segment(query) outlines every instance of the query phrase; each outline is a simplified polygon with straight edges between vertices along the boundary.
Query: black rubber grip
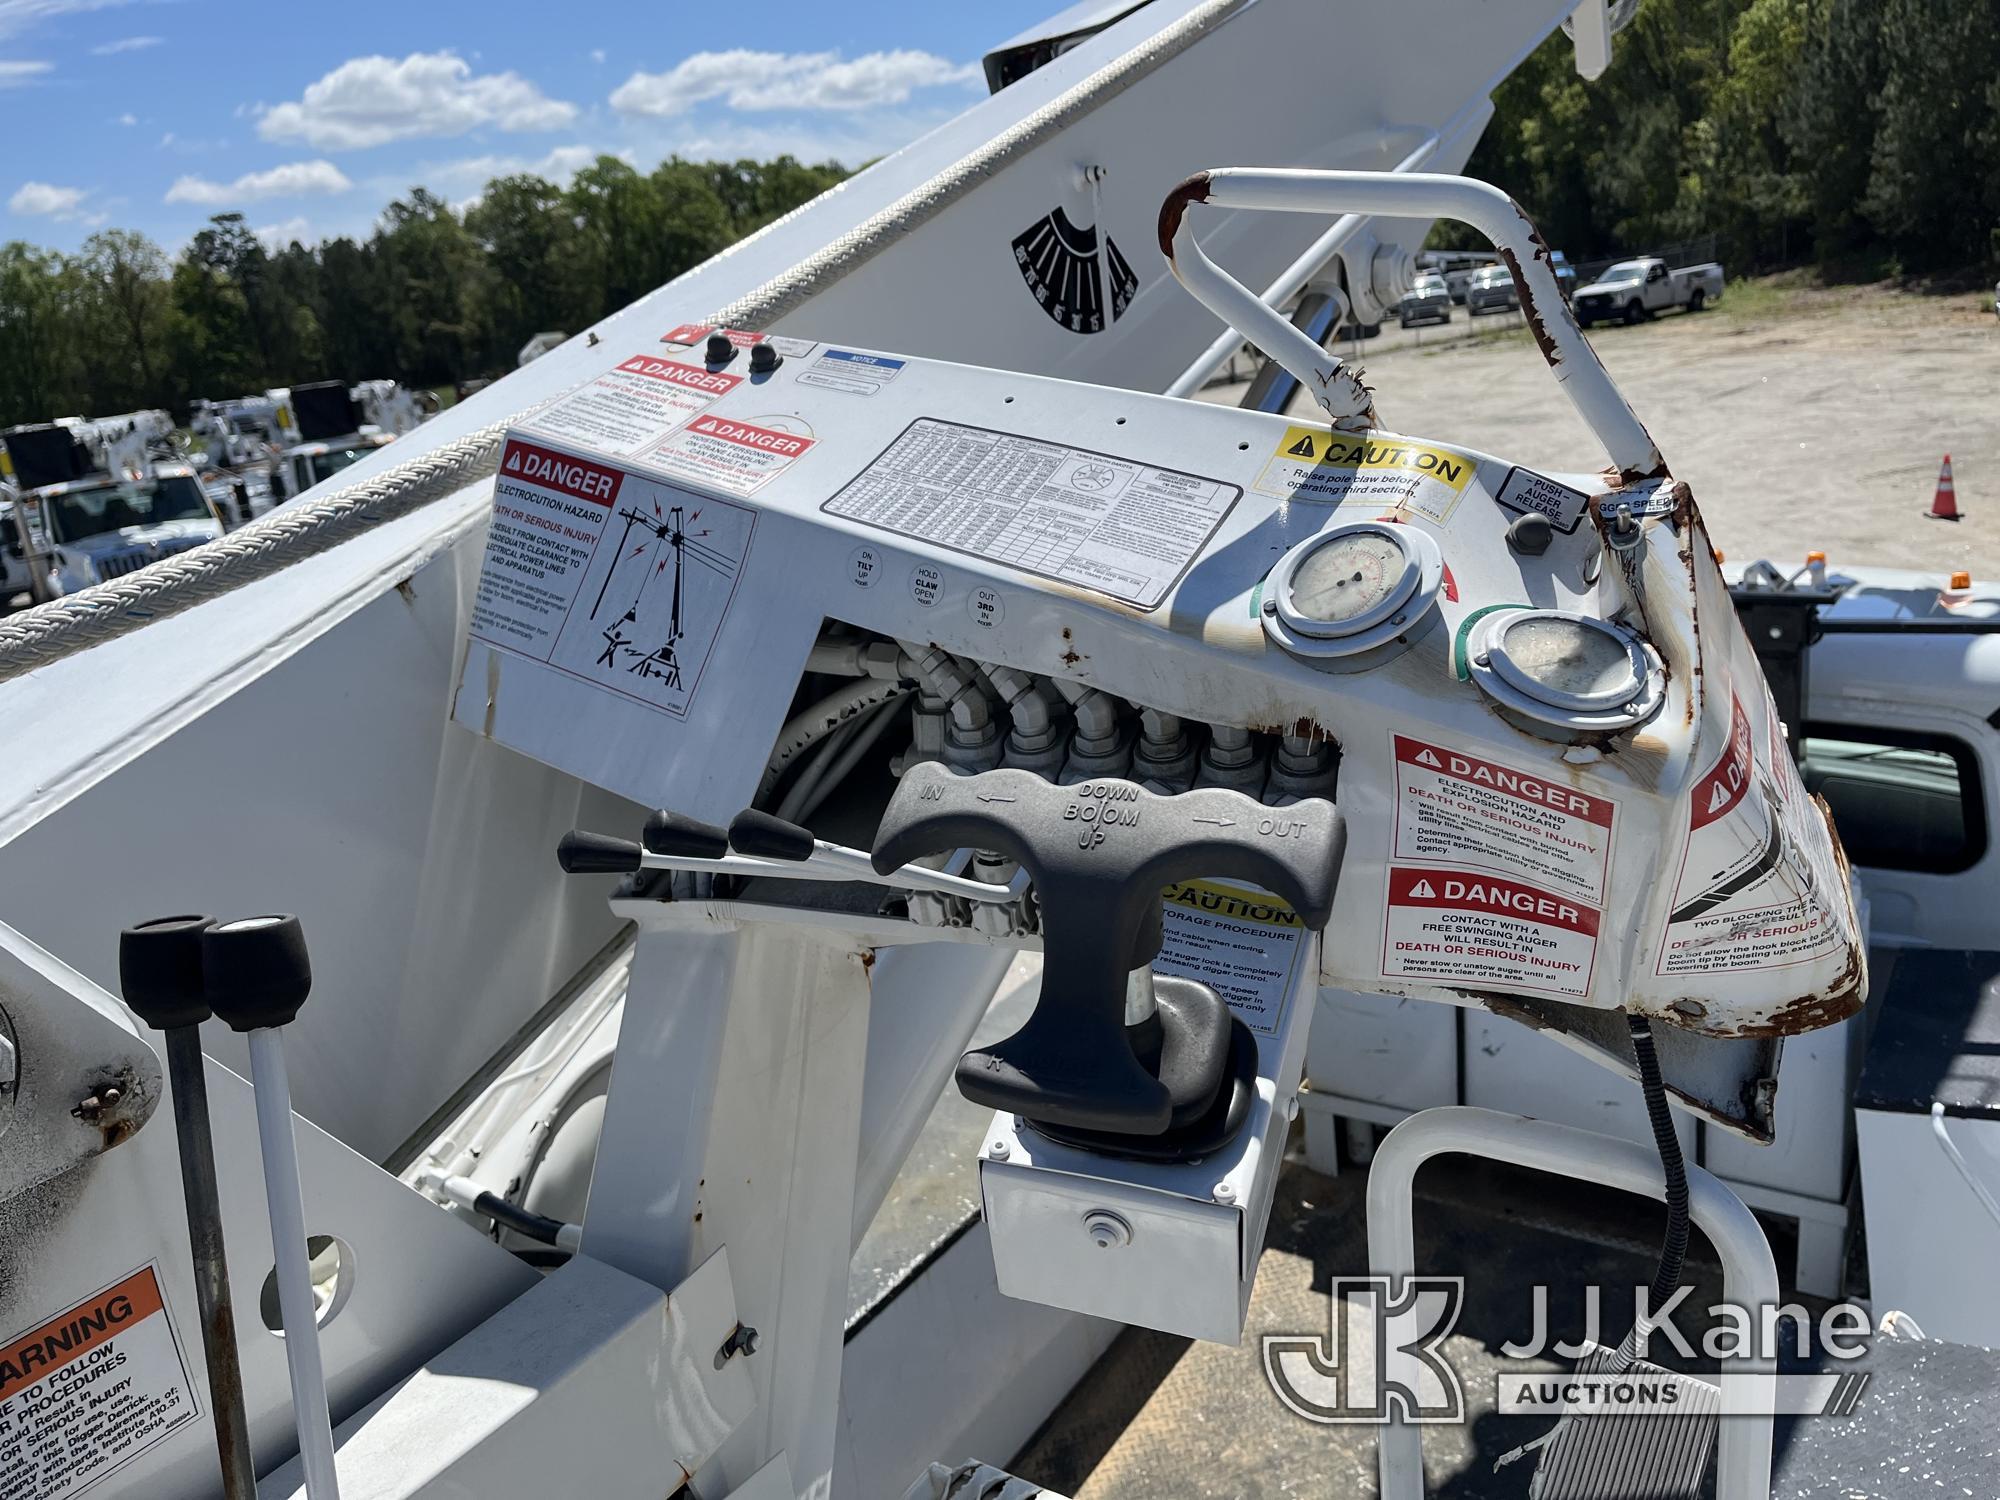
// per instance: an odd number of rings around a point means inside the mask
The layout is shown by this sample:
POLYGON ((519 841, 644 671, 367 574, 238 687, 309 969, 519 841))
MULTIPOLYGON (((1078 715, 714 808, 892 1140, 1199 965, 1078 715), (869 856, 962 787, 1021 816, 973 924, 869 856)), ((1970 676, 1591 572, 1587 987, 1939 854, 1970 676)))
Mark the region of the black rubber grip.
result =
POLYGON ((205 994, 210 1010, 234 1030, 243 1032, 286 1025, 294 1020, 312 988, 311 968, 301 925, 296 916, 279 914, 223 923, 204 929, 202 961, 205 994))
POLYGON ((1175 879, 1214 876, 1248 879, 1277 893, 1315 930, 1329 920, 1344 846, 1344 826, 1336 807, 1321 798, 1273 809, 1227 789, 1203 789, 1168 797, 1113 778, 1060 787, 1018 768, 962 776, 934 761, 906 771, 879 827, 871 859, 883 874, 928 852, 965 847, 993 850, 1018 860, 1032 879, 1043 920, 1043 979, 1034 1011, 1015 1034, 965 1055, 956 1073, 962 1093, 973 1102, 1078 1129, 1158 1135, 1171 1125, 1171 1091, 1134 1056, 1124 1025, 1125 975, 1157 951, 1162 888, 1175 879))
POLYGON ((120 986, 126 1003, 146 1025, 162 1030, 197 1025, 210 1016, 203 980, 202 935, 215 919, 198 914, 157 918, 122 930, 119 943, 120 986))
POLYGON ((729 844, 739 853, 765 858, 796 862, 808 860, 815 851, 815 838, 808 829, 755 809, 745 809, 732 820, 728 832, 729 844))
POLYGON ((573 829, 559 840, 557 854, 559 865, 565 873, 629 873, 642 869, 644 852, 638 843, 608 835, 573 829))
POLYGON ((665 809, 655 812, 647 821, 642 832, 642 840, 646 851, 654 854, 685 858, 716 859, 724 857, 730 850, 729 833, 724 828, 665 809))

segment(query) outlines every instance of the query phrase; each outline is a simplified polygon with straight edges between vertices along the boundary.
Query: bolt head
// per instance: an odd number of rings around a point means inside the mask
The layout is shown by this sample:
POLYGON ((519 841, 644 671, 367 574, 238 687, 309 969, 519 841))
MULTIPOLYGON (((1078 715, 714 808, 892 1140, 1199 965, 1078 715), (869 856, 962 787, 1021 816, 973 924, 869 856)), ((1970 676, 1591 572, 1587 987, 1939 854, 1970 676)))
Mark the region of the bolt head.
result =
POLYGON ((1010 1154, 1010 1149, 1005 1141, 995 1141, 989 1149, 989 1155, 991 1159, 1002 1161, 1006 1160, 1010 1154))
POLYGON ((1214 1200, 1225 1204, 1234 1202, 1236 1198, 1236 1192, 1233 1186, 1227 1182, 1222 1182, 1215 1185, 1213 1192, 1214 1200))
POLYGON ((1278 612, 1278 605, 1275 598, 1266 598, 1261 605, 1262 613, 1268 616, 1276 616, 1278 612))

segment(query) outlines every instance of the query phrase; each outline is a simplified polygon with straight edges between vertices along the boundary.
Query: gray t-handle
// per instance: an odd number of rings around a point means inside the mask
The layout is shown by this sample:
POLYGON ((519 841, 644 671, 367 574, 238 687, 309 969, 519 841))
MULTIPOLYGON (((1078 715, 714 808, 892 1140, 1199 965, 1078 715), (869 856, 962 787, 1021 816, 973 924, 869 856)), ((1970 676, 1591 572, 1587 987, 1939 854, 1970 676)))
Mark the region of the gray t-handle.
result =
POLYGON ((1205 789, 1164 797, 1117 778, 1060 787, 1024 770, 1002 769, 965 777, 936 762, 923 762, 907 770, 879 826, 872 854, 875 869, 885 873, 923 854, 965 846, 998 851, 1020 862, 1033 881, 1041 914, 1044 952, 1043 984, 1033 1014, 1016 1033, 961 1060, 960 1089, 975 1102, 1078 1129, 1147 1136, 1167 1130, 1171 1116, 1168 1089, 1135 1057, 1123 1023, 1127 973, 1156 951, 1162 889, 1176 879, 1205 876, 1240 877, 1276 892, 1315 930, 1330 917, 1344 845, 1344 823, 1333 804, 1320 798, 1272 809, 1231 790, 1205 789))

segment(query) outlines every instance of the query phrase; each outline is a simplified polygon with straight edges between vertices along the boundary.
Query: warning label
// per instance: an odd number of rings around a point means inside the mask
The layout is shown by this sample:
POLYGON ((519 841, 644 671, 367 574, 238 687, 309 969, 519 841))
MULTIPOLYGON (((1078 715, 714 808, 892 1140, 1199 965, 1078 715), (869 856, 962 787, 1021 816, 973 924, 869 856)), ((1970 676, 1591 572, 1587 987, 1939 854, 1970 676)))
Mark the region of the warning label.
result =
MULTIPOLYGON (((785 357, 804 357, 816 347, 816 342, 735 329, 722 329, 723 334, 735 348, 745 349, 767 341, 785 357)), ((660 342, 664 344, 687 346, 704 343, 714 329, 712 325, 681 324, 662 335, 660 342)))
POLYGON ((1808 821, 1818 816, 1799 781, 1773 710, 1768 713, 1769 765, 1756 762, 1753 725, 1739 698, 1732 700, 1730 737, 1715 765, 1696 782, 1691 797, 1687 843, 1655 972, 1663 976, 1713 973, 1781 967, 1831 956, 1845 941, 1845 896, 1830 858, 1819 857, 1823 841, 1808 821))
POLYGON ((1511 470, 1494 498, 1502 505, 1523 513, 1533 512, 1543 516, 1564 534, 1573 532, 1586 510, 1588 495, 1529 470, 1516 466, 1511 470))
POLYGON ((61 1500, 80 1494, 199 1415, 186 1365, 152 1267, 148 1266, 0 1347, 0 1494, 15 1500, 61 1500))
POLYGON ((867 396, 875 395, 905 368, 906 361, 886 356, 833 348, 829 348, 809 367, 797 377, 800 383, 867 396))
POLYGON ((1152 609, 1162 601, 1242 494, 1236 485, 1059 444, 920 417, 868 468, 822 506, 823 511, 1152 609))
POLYGON ((789 429, 803 425, 798 419, 781 417, 763 418, 752 424, 703 414, 644 455, 648 461, 692 476, 707 484, 739 494, 752 493, 815 445, 813 436, 789 429))
POLYGON ((1296 426, 1287 428, 1253 486, 1259 492, 1297 500, 1343 504, 1351 501, 1381 508, 1402 508, 1441 523, 1449 516, 1471 481, 1476 465, 1467 454, 1392 437, 1352 435, 1296 426))
POLYGON ((1256 887, 1202 880, 1173 882, 1164 892, 1163 943, 1154 967, 1161 972, 1203 982, 1215 990, 1254 1033, 1269 1036, 1279 1031, 1302 945, 1304 923, 1283 900, 1256 887))
POLYGON ((680 718, 688 710, 739 579, 755 526, 756 512, 730 502, 691 495, 672 487, 512 439, 503 453, 471 636, 680 718))
POLYGON ((1397 783, 1394 855, 1400 859, 1448 862, 1496 872, 1525 874, 1550 888, 1597 905, 1604 900, 1616 810, 1610 799, 1494 762, 1398 734, 1393 736, 1397 783))
POLYGON ((1596 908, 1538 887, 1467 870, 1393 866, 1389 870, 1382 973, 1387 977, 1438 980, 1460 985, 1489 982, 1572 997, 1589 993, 1601 916, 1596 908))
POLYGON ((658 440, 740 383, 743 377, 649 355, 634 356, 533 416, 527 425, 532 430, 618 454, 630 454, 658 440))

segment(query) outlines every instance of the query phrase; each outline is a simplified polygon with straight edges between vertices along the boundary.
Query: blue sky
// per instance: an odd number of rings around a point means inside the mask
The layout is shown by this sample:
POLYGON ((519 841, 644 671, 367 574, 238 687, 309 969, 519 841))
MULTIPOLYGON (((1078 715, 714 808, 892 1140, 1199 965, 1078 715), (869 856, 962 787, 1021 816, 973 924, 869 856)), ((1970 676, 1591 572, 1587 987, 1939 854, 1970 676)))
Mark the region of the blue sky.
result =
POLYGON ((388 200, 421 183, 455 203, 470 201, 493 175, 533 169, 562 182, 600 151, 623 156, 644 170, 671 153, 696 158, 780 155, 857 163, 910 141, 984 95, 980 54, 1061 7, 1062 0, 863 0, 863 4, 770 0, 691 5, 678 0, 551 4, 346 0, 0 0, 0 236, 68 251, 99 227, 138 228, 174 252, 215 212, 239 211, 271 239, 365 235, 388 200))

